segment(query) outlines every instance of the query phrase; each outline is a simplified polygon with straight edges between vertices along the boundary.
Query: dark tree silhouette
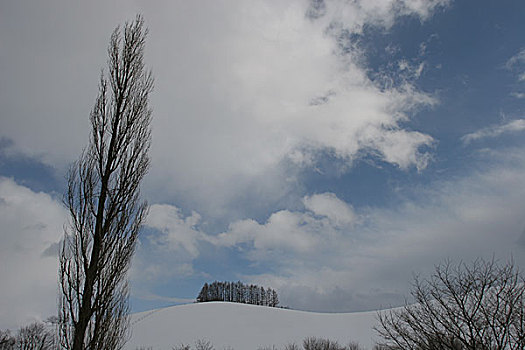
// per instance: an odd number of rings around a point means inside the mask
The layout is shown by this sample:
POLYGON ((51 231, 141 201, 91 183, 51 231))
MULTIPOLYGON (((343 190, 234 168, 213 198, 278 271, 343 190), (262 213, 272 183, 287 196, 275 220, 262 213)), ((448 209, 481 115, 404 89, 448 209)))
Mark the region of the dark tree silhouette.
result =
POLYGON ((44 322, 34 322, 26 326, 21 327, 16 333, 16 335, 11 335, 9 330, 4 331, 0 329, 0 350, 53 350, 58 348, 56 326, 52 317, 44 322))
POLYGON ((278 295, 276 291, 270 288, 265 289, 256 285, 246 285, 240 282, 220 282, 216 281, 210 284, 205 283, 198 294, 196 302, 222 301, 252 304, 266 306, 277 307, 279 303, 278 295))
POLYGON ((0 350, 9 350, 14 349, 14 347, 16 343, 16 337, 12 336, 9 330, 0 330, 0 350))
POLYGON ((390 349, 419 349, 423 350, 446 349, 454 350, 461 349, 484 350, 525 349, 525 280, 512 262, 500 266, 495 260, 487 261, 479 259, 470 265, 462 263, 456 265, 448 261, 437 266, 432 277, 424 280, 415 279, 412 292, 415 303, 402 308, 378 313, 379 325, 376 329, 384 341, 382 345, 390 349))
POLYGON ((153 83, 152 73, 146 70, 143 62, 144 48, 147 31, 143 27, 143 18, 138 15, 135 21, 116 28, 112 35, 108 49, 108 72, 101 77, 98 97, 90 116, 91 134, 88 146, 68 174, 68 188, 64 201, 70 215, 69 224, 66 228, 60 254, 60 290, 59 306, 61 343, 64 348, 77 350, 120 349, 126 341, 129 318, 127 272, 135 248, 137 237, 147 213, 147 203, 140 201, 139 186, 148 169, 149 161, 151 111, 148 102, 153 83))
POLYGON ((339 345, 336 341, 332 341, 324 338, 308 337, 303 340, 303 346, 304 350, 346 350, 346 348, 339 345))
POLYGON ((18 332, 16 340, 16 344, 15 348, 22 350, 51 350, 56 349, 55 338, 54 332, 51 330, 46 328, 45 324, 38 322, 36 322, 21 328, 18 332))

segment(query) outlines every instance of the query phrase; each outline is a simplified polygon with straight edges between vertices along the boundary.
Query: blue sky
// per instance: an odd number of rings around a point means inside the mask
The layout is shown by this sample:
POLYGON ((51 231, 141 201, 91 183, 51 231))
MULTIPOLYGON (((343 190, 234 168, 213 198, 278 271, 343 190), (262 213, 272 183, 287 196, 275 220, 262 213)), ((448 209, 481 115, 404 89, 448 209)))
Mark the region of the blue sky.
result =
POLYGON ((143 186, 143 195, 152 206, 131 270, 133 311, 192 301, 205 281, 238 280, 270 286, 279 291, 282 304, 298 309, 333 312, 369 310, 403 303, 414 273, 429 274, 435 264, 446 258, 469 261, 477 257, 513 258, 522 269, 525 265, 525 156, 523 151, 525 127, 525 4, 521 1, 455 1, 439 0, 315 1, 205 2, 96 1, 85 4, 54 0, 44 3, 34 1, 0 2, 0 255, 2 286, 0 290, 0 328, 12 327, 54 314, 56 298, 56 250, 67 216, 61 204, 67 166, 77 158, 88 139, 88 115, 95 98, 100 70, 105 65, 108 37, 115 26, 142 13, 150 30, 145 57, 155 76, 152 166, 143 186))

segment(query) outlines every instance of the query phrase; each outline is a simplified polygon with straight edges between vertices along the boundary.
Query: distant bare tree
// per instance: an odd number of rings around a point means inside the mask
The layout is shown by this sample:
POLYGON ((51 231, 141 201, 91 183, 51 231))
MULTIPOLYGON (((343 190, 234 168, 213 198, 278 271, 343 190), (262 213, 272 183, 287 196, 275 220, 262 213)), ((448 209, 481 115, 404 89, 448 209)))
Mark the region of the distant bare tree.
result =
POLYGON ((0 330, 0 350, 10 350, 14 349, 14 348, 16 341, 15 337, 12 336, 10 331, 8 330, 0 330))
POLYGON ((214 348, 210 341, 202 339, 200 339, 195 342, 195 350, 214 350, 214 348))
POLYGON ((289 343, 285 345, 284 350, 298 350, 300 349, 298 345, 295 343, 289 343))
POLYGON ((108 73, 101 76, 98 98, 90 115, 91 133, 89 144, 69 172, 67 193, 64 200, 70 215, 70 222, 66 228, 60 254, 60 266, 59 271, 61 292, 59 310, 60 320, 61 344, 65 349, 82 350, 102 350, 121 349, 127 339, 129 319, 127 272, 134 252, 138 234, 147 213, 147 204, 139 199, 139 186, 148 169, 149 161, 151 111, 148 104, 149 95, 153 87, 153 79, 151 73, 145 70, 143 59, 146 34, 141 16, 137 16, 136 20, 113 32, 108 50, 108 73))
POLYGON ((180 345, 173 347, 172 346, 172 350, 191 350, 191 346, 189 345, 184 344, 180 344, 180 345))
POLYGON ((333 341, 328 339, 313 337, 308 337, 303 340, 303 346, 304 350, 344 350, 345 348, 340 346, 336 341, 333 341))
POLYGON ((425 350, 444 349, 457 350, 461 349, 484 350, 525 349, 525 280, 512 262, 500 266, 494 259, 487 261, 480 259, 469 265, 464 263, 453 264, 449 261, 436 266, 434 275, 429 279, 415 279, 412 294, 416 303, 378 314, 380 324, 376 329, 384 340, 383 347, 390 349, 418 349, 425 350))
POLYGON ((42 322, 36 322, 21 328, 18 332, 16 339, 16 344, 15 349, 20 350, 51 350, 56 349, 55 339, 54 336, 54 332, 46 327, 42 322))
POLYGON ((358 342, 352 341, 346 346, 346 349, 349 350, 363 350, 363 349, 359 344, 358 342))
POLYGON ((395 347, 390 347, 386 345, 382 344, 374 344, 373 348, 371 349, 376 350, 388 350, 395 349, 395 347))

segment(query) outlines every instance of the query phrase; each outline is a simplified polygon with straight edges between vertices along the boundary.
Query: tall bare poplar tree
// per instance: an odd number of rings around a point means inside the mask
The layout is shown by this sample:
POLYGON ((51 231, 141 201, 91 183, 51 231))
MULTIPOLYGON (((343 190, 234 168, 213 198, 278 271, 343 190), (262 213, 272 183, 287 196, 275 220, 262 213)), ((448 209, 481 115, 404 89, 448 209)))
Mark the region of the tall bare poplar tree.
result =
POLYGON ((89 144, 69 172, 67 193, 64 200, 70 215, 70 221, 65 230, 64 241, 61 248, 59 273, 61 290, 59 311, 61 324, 61 343, 64 348, 73 350, 96 349, 105 350, 122 348, 128 337, 129 314, 127 273, 136 244, 138 234, 147 212, 147 204, 140 199, 139 186, 148 169, 149 161, 151 111, 148 104, 149 95, 153 87, 152 73, 145 69, 143 58, 147 31, 143 26, 143 18, 138 15, 135 21, 116 28, 112 35, 108 49, 108 72, 102 72, 98 96, 90 116, 91 130, 89 144))

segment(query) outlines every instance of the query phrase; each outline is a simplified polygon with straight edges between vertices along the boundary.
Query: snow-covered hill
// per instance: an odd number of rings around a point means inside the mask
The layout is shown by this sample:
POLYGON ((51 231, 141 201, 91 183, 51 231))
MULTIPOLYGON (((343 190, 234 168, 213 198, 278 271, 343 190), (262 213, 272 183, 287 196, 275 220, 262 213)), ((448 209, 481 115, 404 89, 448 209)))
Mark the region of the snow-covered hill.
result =
POLYGON ((181 343, 193 345, 197 339, 209 340, 217 350, 232 348, 236 350, 255 350, 260 347, 274 345, 280 348, 293 341, 300 345, 303 339, 310 336, 322 337, 337 341, 342 345, 354 340, 367 349, 371 349, 375 341, 375 335, 372 328, 376 323, 376 312, 346 313, 315 313, 234 303, 210 302, 176 306, 140 313, 133 315, 132 337, 125 350, 135 350, 138 346, 150 347, 154 350, 170 350, 181 343))

